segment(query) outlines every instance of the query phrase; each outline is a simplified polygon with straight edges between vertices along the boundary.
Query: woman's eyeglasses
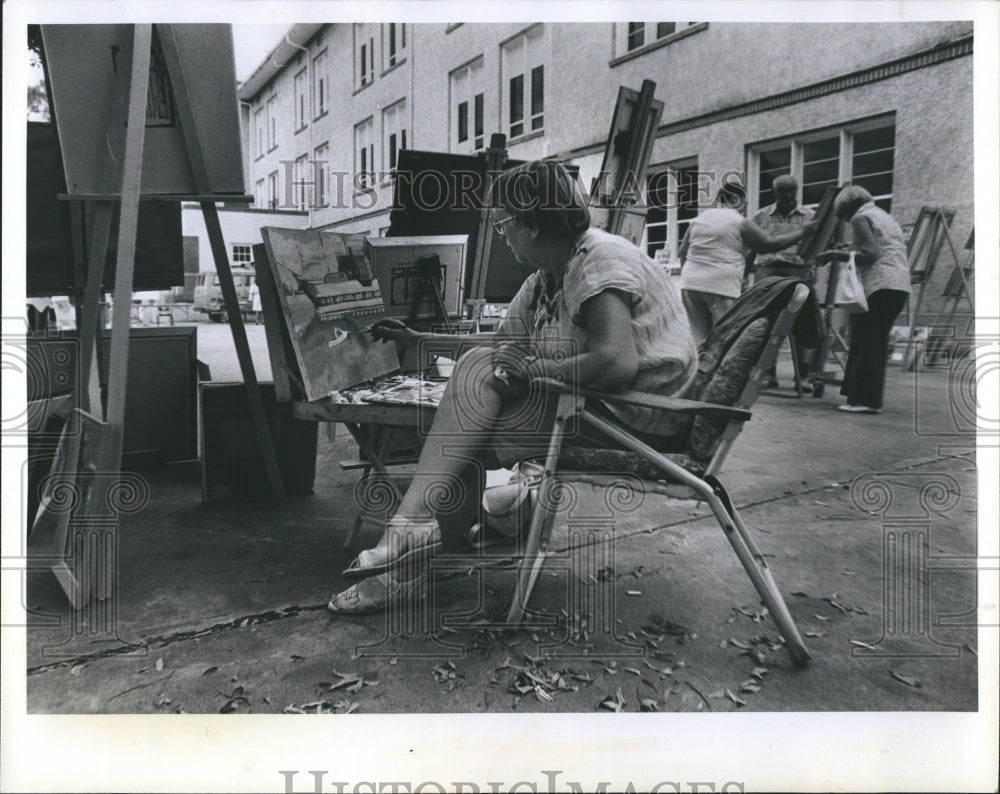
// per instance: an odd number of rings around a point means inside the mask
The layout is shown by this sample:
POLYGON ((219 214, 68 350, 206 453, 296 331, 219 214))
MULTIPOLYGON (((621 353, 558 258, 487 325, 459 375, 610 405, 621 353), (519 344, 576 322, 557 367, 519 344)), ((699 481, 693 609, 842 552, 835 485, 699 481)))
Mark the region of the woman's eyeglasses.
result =
POLYGON ((501 237, 505 237, 505 233, 503 229, 504 224, 516 220, 517 216, 510 216, 498 221, 491 221, 493 227, 497 235, 501 237))

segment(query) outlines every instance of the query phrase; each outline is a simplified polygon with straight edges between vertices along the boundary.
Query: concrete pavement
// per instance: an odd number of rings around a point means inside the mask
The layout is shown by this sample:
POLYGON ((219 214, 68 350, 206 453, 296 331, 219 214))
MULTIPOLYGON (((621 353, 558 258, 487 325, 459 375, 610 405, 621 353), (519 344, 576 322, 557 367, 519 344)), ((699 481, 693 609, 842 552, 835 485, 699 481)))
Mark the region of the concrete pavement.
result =
MULTIPOLYGON (((965 711, 977 708, 976 553, 977 476, 974 437, 964 407, 960 363, 913 374, 890 368, 886 411, 877 416, 839 414, 833 388, 822 398, 761 397, 726 466, 724 481, 767 558, 814 657, 809 666, 795 669, 733 552, 702 504, 654 497, 605 503, 605 492, 581 485, 573 508, 556 524, 554 557, 547 563, 532 601, 537 625, 513 633, 482 628, 484 622, 503 617, 515 576, 504 555, 486 561, 454 556, 437 561, 429 600, 406 612, 346 619, 327 616, 326 599, 346 584, 339 573, 355 554, 341 548, 354 514, 355 473, 340 471, 339 462, 356 454, 345 432, 331 442, 321 428, 314 493, 278 506, 227 502, 202 504, 197 464, 178 464, 140 471, 151 489, 148 507, 120 523, 117 597, 102 609, 73 614, 51 573, 30 573, 26 595, 34 626, 28 630, 28 713, 566 712, 603 710, 714 711, 965 711)), ((375 542, 379 528, 368 523, 359 537, 360 547, 375 542)))

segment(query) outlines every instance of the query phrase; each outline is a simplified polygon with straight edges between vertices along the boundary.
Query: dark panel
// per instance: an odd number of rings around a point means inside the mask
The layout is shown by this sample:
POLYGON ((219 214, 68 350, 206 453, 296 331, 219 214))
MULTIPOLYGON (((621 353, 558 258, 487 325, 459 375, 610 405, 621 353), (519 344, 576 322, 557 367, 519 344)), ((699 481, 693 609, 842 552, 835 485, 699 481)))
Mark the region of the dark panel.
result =
MULTIPOLYGON (((203 455, 202 460, 203 492, 206 498, 217 496, 220 486, 228 490, 230 496, 239 500, 256 501, 269 498, 270 493, 259 447, 250 415, 247 393, 243 383, 202 383, 201 390, 203 455)), ((277 403, 273 383, 260 383, 260 389, 285 491, 289 495, 312 494, 314 484, 318 424, 310 421, 296 420, 291 417, 291 403, 277 403)))

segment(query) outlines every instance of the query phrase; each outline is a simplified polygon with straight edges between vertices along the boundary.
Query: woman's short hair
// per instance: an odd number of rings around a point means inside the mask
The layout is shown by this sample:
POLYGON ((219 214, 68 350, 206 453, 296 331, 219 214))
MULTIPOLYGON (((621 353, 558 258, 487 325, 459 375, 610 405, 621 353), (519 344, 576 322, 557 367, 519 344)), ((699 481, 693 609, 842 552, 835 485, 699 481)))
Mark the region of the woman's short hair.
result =
POLYGON ((851 184, 844 187, 836 196, 834 202, 834 212, 837 217, 846 220, 851 218, 861 206, 872 200, 872 196, 867 190, 860 186, 851 184))
POLYGON ((563 236, 573 236, 590 227, 591 220, 588 207, 573 178, 560 162, 551 160, 535 160, 503 172, 497 181, 496 194, 499 205, 526 224, 538 228, 540 232, 563 236))

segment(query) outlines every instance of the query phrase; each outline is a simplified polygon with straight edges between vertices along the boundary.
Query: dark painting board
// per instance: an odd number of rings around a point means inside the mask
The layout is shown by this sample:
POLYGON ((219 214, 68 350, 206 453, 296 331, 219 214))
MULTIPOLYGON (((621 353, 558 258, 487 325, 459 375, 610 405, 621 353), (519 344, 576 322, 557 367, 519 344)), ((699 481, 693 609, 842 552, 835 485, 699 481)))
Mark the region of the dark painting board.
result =
POLYGON ((819 253, 828 249, 833 242, 840 221, 834 213, 834 201, 840 189, 834 186, 827 186, 815 213, 814 219, 817 225, 815 232, 801 241, 797 249, 798 255, 806 262, 814 260, 819 253))
MULTIPOLYGON (((466 255, 465 294, 470 296, 475 277, 475 255, 479 234, 480 216, 483 205, 481 194, 486 177, 486 161, 484 156, 408 150, 401 150, 396 172, 393 208, 390 214, 390 228, 386 234, 388 238, 430 235, 468 235, 468 245, 466 255)), ((495 239, 487 262, 483 296, 487 302, 508 303, 532 270, 518 264, 508 247, 495 239)), ((505 167, 520 165, 524 161, 508 160, 505 167)))
MULTIPOLYGON (((58 140, 54 125, 42 122, 29 122, 27 131, 26 294, 32 296, 76 294, 84 289, 86 277, 83 246, 85 239, 86 217, 80 202, 60 201, 57 196, 66 192, 58 140), (78 240, 74 245, 74 223, 78 240)), ((184 285, 184 257, 180 203, 172 201, 145 201, 139 205, 133 291, 160 290, 184 285)), ((102 285, 107 292, 113 289, 117 243, 118 211, 115 207, 102 285)))
POLYGON ((425 286, 416 261, 423 256, 438 256, 441 275, 440 283, 445 309, 449 317, 458 317, 462 314, 465 278, 467 235, 442 235, 435 236, 388 238, 370 238, 365 241, 367 257, 382 289, 386 316, 406 319, 440 319, 433 293, 425 286), (414 312, 414 303, 418 299, 419 303, 414 312))
MULTIPOLYGON (((229 24, 155 25, 143 157, 141 194, 146 195, 197 195, 198 191, 163 58, 158 48, 158 36, 174 32, 207 168, 210 194, 243 195, 244 183, 232 32, 229 24)), ((68 192, 72 194, 100 193, 105 190, 103 168, 107 152, 106 136, 117 69, 127 68, 133 32, 133 25, 42 25, 42 34, 52 104, 61 145, 68 192)))
POLYGON ((264 227, 261 231, 267 260, 272 272, 284 321, 287 327, 308 401, 317 400, 334 391, 388 374, 399 367, 394 346, 377 342, 366 332, 370 325, 385 316, 381 291, 364 254, 364 235, 264 227))
POLYGON ((921 208, 908 240, 907 253, 911 284, 922 284, 929 280, 946 240, 945 226, 950 227, 955 214, 955 210, 926 206, 921 208))

